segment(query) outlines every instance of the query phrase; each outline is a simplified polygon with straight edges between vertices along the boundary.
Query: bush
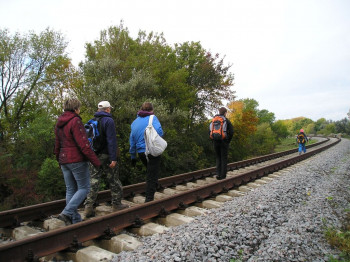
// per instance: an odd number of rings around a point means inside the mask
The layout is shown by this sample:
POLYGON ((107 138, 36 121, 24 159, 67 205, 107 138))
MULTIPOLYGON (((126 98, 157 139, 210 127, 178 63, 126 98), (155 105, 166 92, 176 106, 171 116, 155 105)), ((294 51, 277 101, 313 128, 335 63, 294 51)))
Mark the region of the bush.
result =
POLYGON ((47 201, 64 198, 65 196, 65 184, 63 176, 58 164, 57 160, 50 158, 46 158, 42 165, 40 170, 38 174, 37 192, 45 196, 45 200, 47 201))

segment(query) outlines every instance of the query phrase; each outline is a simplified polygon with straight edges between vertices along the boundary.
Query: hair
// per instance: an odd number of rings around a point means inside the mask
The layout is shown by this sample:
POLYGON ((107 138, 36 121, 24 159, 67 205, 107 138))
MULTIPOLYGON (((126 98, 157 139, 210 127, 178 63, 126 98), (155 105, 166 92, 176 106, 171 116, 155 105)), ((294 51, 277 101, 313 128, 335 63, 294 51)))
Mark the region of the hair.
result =
POLYGON ((224 115, 227 111, 227 110, 225 107, 221 107, 219 110, 219 114, 222 115, 224 115))
POLYGON ((81 107, 81 103, 78 99, 71 98, 67 99, 64 103, 64 111, 71 111, 73 112, 81 107))
POLYGON ((153 107, 152 103, 148 102, 144 102, 141 107, 141 110, 150 112, 153 111, 153 107))

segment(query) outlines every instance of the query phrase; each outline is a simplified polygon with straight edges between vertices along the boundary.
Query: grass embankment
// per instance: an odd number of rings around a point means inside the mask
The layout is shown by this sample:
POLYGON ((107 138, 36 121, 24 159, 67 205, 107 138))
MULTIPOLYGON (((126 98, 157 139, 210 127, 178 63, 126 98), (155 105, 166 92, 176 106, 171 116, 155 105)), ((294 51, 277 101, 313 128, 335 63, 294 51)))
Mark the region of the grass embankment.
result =
MULTIPOLYGON (((296 149, 298 148, 298 144, 296 142, 296 138, 292 138, 287 138, 281 141, 281 144, 276 146, 275 151, 276 153, 292 149, 296 149)), ((308 143, 306 143, 306 145, 313 144, 317 142, 319 142, 315 139, 310 139, 308 143)))

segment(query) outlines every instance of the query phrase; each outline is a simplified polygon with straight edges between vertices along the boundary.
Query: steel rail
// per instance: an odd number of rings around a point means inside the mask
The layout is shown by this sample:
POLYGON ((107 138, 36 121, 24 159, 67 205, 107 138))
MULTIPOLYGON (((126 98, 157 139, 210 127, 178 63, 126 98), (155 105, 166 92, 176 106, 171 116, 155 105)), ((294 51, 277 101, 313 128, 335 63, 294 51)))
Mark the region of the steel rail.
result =
MULTIPOLYGON (((12 227, 19 226, 21 222, 44 219, 54 214, 58 214, 65 207, 66 203, 65 199, 59 200, 13 209, 0 212, 0 227, 12 227)), ((204 169, 159 179, 159 188, 165 188, 179 184, 211 176, 215 173, 217 167, 213 167, 204 169)), ((274 159, 297 152, 297 148, 285 151, 253 158, 228 164, 228 170, 234 170, 254 164, 274 159)), ((146 182, 130 185, 123 187, 123 197, 126 198, 145 192, 146 182)), ((97 202, 109 201, 111 197, 110 190, 106 190, 99 192, 97 202)), ((307 148, 311 148, 322 144, 330 140, 328 138, 324 140, 311 145, 308 145, 307 148)))
POLYGON ((83 242, 100 237, 107 234, 113 230, 120 230, 137 224, 141 221, 149 219, 166 213, 193 203, 202 201, 203 199, 212 197, 235 187, 296 163, 314 155, 340 142, 340 139, 335 142, 309 152, 299 156, 295 156, 288 159, 277 162, 271 165, 252 170, 236 176, 231 177, 206 185, 158 200, 146 203, 100 217, 98 217, 59 229, 54 230, 21 240, 0 246, 0 261, 28 261, 30 256, 41 257, 61 251, 71 247, 74 242, 83 242))

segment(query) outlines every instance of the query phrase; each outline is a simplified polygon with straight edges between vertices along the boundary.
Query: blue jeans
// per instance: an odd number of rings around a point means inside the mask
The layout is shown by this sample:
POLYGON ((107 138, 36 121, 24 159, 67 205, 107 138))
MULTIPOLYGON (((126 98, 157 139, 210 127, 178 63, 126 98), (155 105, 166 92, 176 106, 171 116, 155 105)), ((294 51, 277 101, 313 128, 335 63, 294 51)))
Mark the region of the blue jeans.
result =
POLYGON ((73 224, 80 222, 82 220, 80 215, 77 210, 80 205, 84 200, 89 192, 90 188, 90 178, 88 162, 80 162, 76 163, 72 163, 66 164, 61 165, 61 169, 63 173, 66 186, 66 206, 62 212, 62 214, 70 217, 73 224))
POLYGON ((298 152, 302 152, 302 150, 305 154, 306 152, 305 142, 304 144, 302 144, 304 143, 299 143, 299 147, 298 152))

